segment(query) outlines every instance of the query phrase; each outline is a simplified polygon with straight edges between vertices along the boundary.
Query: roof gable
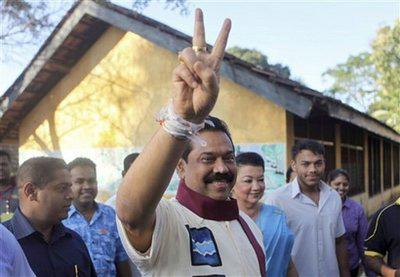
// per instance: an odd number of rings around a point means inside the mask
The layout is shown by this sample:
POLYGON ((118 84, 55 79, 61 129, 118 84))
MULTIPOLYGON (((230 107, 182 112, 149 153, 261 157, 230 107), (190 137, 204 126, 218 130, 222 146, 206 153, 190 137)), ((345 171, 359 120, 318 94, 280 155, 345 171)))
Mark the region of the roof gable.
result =
MULTIPOLYGON (((69 11, 40 49, 32 61, 0 100, 0 141, 5 138, 16 134, 16 130, 23 119, 33 108, 76 63, 107 29, 110 25, 124 30, 135 33, 160 46, 176 53, 183 48, 191 46, 191 37, 138 13, 112 4, 99 4, 89 0, 85 0, 78 3, 69 11)), ((323 95, 296 82, 281 77, 271 71, 260 70, 252 65, 241 60, 227 53, 221 68, 221 75, 244 87, 257 93, 292 113, 304 118, 308 117, 312 109, 316 106, 324 108, 329 116, 360 126, 372 132, 386 137, 396 141, 400 141, 400 135, 392 129, 379 121, 344 104, 339 101, 323 95)))

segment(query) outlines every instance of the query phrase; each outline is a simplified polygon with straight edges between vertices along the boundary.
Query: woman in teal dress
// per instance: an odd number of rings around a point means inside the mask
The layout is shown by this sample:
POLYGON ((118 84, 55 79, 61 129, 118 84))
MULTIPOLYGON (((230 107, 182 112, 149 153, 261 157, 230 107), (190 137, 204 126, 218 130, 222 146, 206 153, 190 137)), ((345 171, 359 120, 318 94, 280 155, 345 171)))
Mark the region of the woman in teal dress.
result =
POLYGON ((266 253, 266 275, 271 277, 292 276, 297 276, 297 272, 291 258, 291 252, 294 241, 294 237, 293 233, 288 227, 286 221, 286 216, 282 210, 273 206, 264 204, 260 201, 264 193, 265 188, 264 177, 264 160, 259 154, 251 152, 239 153, 236 159, 238 170, 237 178, 233 191, 233 197, 236 198, 240 210, 244 212, 254 220, 263 233, 263 242, 266 253))

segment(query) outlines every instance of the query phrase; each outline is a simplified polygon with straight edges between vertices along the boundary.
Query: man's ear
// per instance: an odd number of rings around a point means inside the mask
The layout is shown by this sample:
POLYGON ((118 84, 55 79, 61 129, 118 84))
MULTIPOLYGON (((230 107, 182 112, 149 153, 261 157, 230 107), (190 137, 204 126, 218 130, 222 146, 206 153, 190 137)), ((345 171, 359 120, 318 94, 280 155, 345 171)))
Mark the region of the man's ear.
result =
POLYGON ((38 187, 34 184, 30 182, 28 182, 23 185, 22 190, 23 194, 28 200, 33 201, 37 200, 37 197, 38 187))
POLYGON ((176 170, 178 175, 180 179, 184 179, 186 164, 186 162, 182 159, 181 158, 178 162, 177 167, 176 165, 176 170))
POLYGON ((294 172, 297 173, 296 168, 296 164, 295 160, 292 159, 290 162, 291 167, 294 172))

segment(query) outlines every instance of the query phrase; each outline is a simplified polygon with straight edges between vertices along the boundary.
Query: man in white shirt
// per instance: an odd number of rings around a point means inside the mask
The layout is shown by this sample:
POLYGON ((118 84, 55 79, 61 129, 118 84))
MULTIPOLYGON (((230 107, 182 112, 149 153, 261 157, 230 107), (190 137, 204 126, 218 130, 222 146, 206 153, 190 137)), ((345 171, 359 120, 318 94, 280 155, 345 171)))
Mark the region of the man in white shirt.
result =
POLYGON ((7 228, 0 224, 0 276, 7 277, 19 276, 30 277, 34 277, 35 275, 31 269, 28 262, 26 257, 20 245, 14 236, 7 228))
POLYGON ((283 209, 287 216, 288 225, 295 235, 295 240, 292 252, 292 258, 300 276, 350 276, 348 265, 346 247, 344 238, 345 230, 341 212, 342 204, 339 194, 321 180, 325 170, 324 149, 323 145, 313 140, 300 140, 293 146, 291 166, 297 177, 286 186, 280 188, 267 197, 266 202, 283 209))
POLYGON ((231 25, 230 20, 225 20, 221 32, 211 53, 207 53, 202 12, 198 9, 196 13, 193 47, 184 49, 179 56, 180 63, 173 72, 173 98, 169 107, 160 112, 158 120, 162 127, 156 133, 130 168, 117 192, 117 220, 121 240, 128 254, 144 275, 165 276, 223 275, 228 276, 265 276, 265 267, 261 233, 252 220, 244 214, 240 214, 235 200, 228 199, 235 181, 236 171, 234 148, 229 132, 223 122, 216 118, 208 116, 216 102, 219 90, 219 72, 231 25), (181 180, 175 200, 170 201, 161 199, 174 172, 176 167, 181 180))

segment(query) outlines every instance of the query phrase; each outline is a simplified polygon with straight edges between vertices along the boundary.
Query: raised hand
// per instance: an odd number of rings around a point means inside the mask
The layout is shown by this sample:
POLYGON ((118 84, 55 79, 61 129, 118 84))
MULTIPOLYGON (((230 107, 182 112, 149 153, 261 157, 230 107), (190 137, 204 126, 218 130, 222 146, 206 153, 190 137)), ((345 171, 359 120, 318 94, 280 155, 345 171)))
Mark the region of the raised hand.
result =
POLYGON ((186 48, 180 53, 179 58, 180 64, 175 69, 173 73, 173 106, 175 113, 179 115, 185 119, 194 123, 201 123, 209 114, 215 105, 219 92, 219 71, 224 54, 231 26, 231 21, 226 18, 211 53, 208 53, 206 47, 203 13, 200 9, 196 9, 194 32, 192 44, 193 48, 186 48))

